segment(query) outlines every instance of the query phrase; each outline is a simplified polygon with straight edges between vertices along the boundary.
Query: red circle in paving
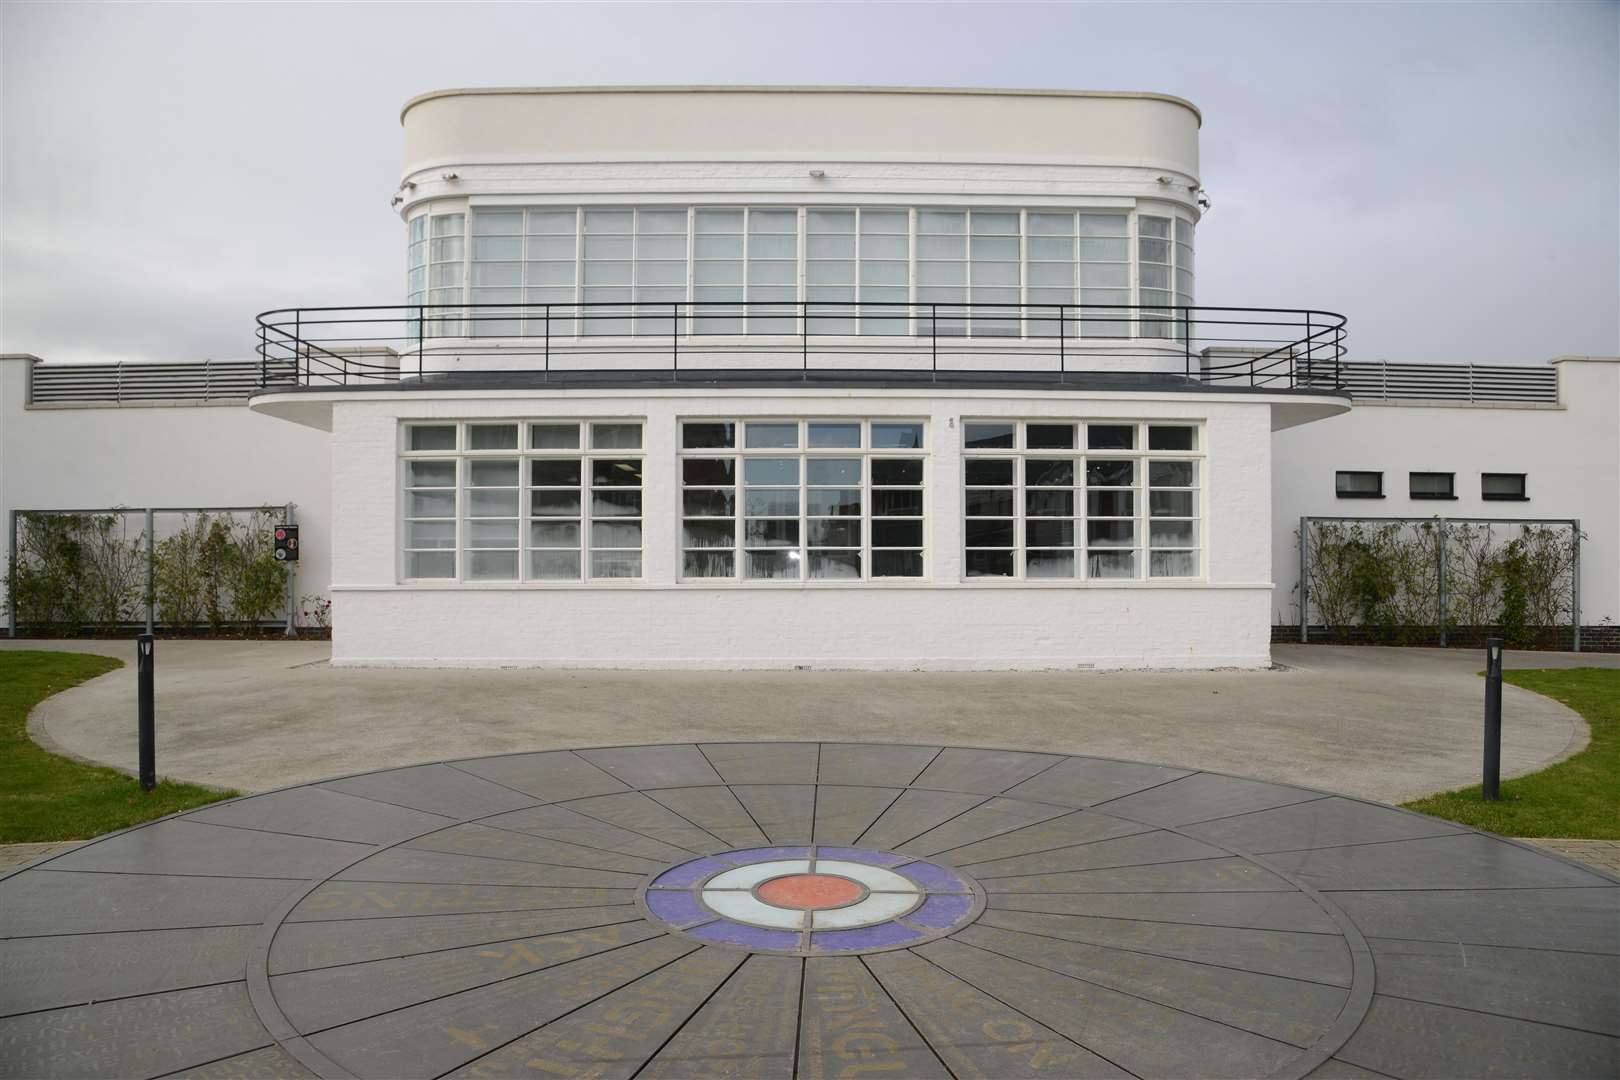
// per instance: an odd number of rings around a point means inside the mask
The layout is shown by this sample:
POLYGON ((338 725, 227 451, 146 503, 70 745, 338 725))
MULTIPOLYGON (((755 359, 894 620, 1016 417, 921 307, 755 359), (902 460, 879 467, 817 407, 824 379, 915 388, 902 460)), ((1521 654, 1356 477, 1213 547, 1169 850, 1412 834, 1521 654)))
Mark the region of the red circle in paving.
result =
POLYGON ((758 887, 756 894, 761 901, 779 907, 805 910, 840 907, 859 900, 863 894, 863 886, 852 880, 840 876, 804 873, 783 876, 767 881, 758 887))

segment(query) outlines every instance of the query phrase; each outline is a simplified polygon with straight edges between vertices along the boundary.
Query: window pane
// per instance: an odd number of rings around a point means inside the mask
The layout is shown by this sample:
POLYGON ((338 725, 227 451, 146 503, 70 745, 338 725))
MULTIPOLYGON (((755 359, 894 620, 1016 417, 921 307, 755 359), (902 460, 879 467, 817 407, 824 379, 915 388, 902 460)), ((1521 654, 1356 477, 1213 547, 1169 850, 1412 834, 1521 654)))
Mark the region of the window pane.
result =
POLYGON ((637 551, 593 551, 591 557, 591 573, 593 578, 636 578, 641 576, 641 553, 637 551))
POLYGON ((779 485, 791 484, 796 485, 799 480, 799 460, 795 458, 751 458, 744 461, 745 481, 750 484, 779 485))
POLYGON ((857 551, 816 551, 810 553, 808 562, 810 579, 841 579, 858 580, 861 576, 861 553, 857 551))
POLYGON ((1088 486, 1111 487, 1122 487, 1131 486, 1134 481, 1134 461, 1089 460, 1086 466, 1086 482, 1088 486))
POLYGON ((1073 459, 1054 460, 1028 459, 1025 463, 1025 482, 1031 486, 1065 486, 1074 484, 1074 463, 1073 459))
POLYGON ((1527 490, 1526 475, 1520 474, 1484 473, 1482 477, 1482 495, 1487 499, 1500 499, 1509 500, 1524 499, 1527 490))
MULTIPOLYGON (((1134 491, 1124 491, 1094 490, 1087 492, 1087 514, 1093 517, 1131 517, 1134 513, 1134 491)), ((1172 493, 1184 496, 1191 502, 1192 492, 1172 493)), ((1153 497, 1158 498, 1162 493, 1155 492, 1153 497)))
POLYGON ((746 555, 747 576, 752 579, 798 579, 800 563, 797 551, 749 551, 746 555))
POLYGON ((731 578, 735 576, 735 555, 729 551, 701 551, 684 553, 682 576, 694 578, 731 578))
POLYGON ((876 578, 889 577, 921 577, 923 573, 923 553, 919 551, 875 550, 872 554, 872 576, 876 578))
POLYGON ((812 448, 858 448, 861 444, 861 425, 857 423, 810 423, 808 427, 808 445, 812 448))
POLYGON ((873 449, 917 449, 923 446, 923 425, 919 423, 875 423, 871 424, 873 449))
POLYGON ((1134 551, 1088 552, 1087 561, 1087 573, 1089 577, 1097 579, 1130 579, 1136 577, 1136 557, 1134 551))
POLYGON ((745 445, 749 448, 793 448, 799 445, 798 423, 752 423, 745 424, 745 445))
POLYGON ((516 487, 518 483, 518 462, 514 460, 473 460, 468 462, 468 484, 477 487, 516 487))
POLYGON ((735 513, 735 496, 732 490, 696 490, 688 489, 683 494, 683 514, 700 517, 728 517, 735 513))
POLYGON ((967 547, 1002 547, 1009 548, 1014 545, 1014 524, 1010 520, 971 518, 965 521, 965 539, 967 547))
POLYGON ((597 459, 592 462, 592 483, 596 486, 640 486, 642 481, 642 463, 640 459, 611 460, 597 459))
POLYGON ((535 517, 577 517, 581 511, 581 499, 578 490, 537 491, 531 492, 531 514, 535 517))
MULTIPOLYGON (((872 492, 872 515, 877 516, 923 516, 923 496, 921 490, 904 490, 883 489, 872 492)), ((830 513, 859 513, 858 500, 859 492, 836 492, 847 500, 852 495, 856 502, 852 509, 823 511, 830 513)), ((812 492, 812 497, 823 494, 819 492, 812 492)))
POLYGON ((1198 572, 1198 553, 1194 551, 1153 551, 1150 556, 1150 577, 1187 577, 1196 576, 1198 572))
POLYGON ((640 517, 642 510, 641 495, 640 491, 594 491, 591 500, 592 514, 597 517, 640 517))
POLYGON ((455 574, 455 552, 445 551, 411 551, 406 553, 406 566, 405 573, 407 578, 453 578, 455 574))
POLYGON ((874 457, 871 462, 872 485, 916 485, 922 483, 924 466, 921 459, 902 459, 874 457))
POLYGON ((1072 551, 1030 551, 1026 553, 1025 573, 1027 578, 1073 578, 1075 571, 1075 558, 1072 551))
MULTIPOLYGON (((807 544, 812 547, 859 547, 861 543, 861 523, 859 519, 839 518, 812 518, 807 523, 807 544)), ((874 544, 878 542, 874 535, 874 544)))
POLYGON ((518 445, 517 424, 486 425, 475 424, 468 426, 468 445, 470 450, 497 450, 516 449, 518 445))
POLYGON ((1382 491, 1382 474, 1378 472, 1338 471, 1336 475, 1336 492, 1340 495, 1379 495, 1382 491))
POLYGON ((966 577, 1013 577, 1014 560, 1012 551, 982 551, 968 550, 965 560, 966 577))
POLYGON ((1072 547, 1075 540, 1074 523, 1067 519, 1057 519, 1043 520, 1026 520, 1025 527, 1025 542, 1027 547, 1072 547))
POLYGON ((729 486, 735 484, 735 461, 729 457, 719 459, 687 459, 683 461, 683 479, 685 483, 697 485, 729 486))
POLYGON ((405 546, 409 549, 448 549, 453 550, 456 544, 456 527, 454 521, 408 521, 406 525, 405 546))
MULTIPOLYGON (((861 493, 859 489, 817 489, 807 492, 807 514, 818 516, 859 516, 861 512, 861 493)), ((874 495, 874 513, 882 512, 875 507, 880 501, 879 496, 893 493, 881 492, 874 495)))
POLYGON ((964 447, 970 449, 1013 448, 1015 427, 1013 423, 994 422, 996 423, 964 423, 964 447))
POLYGON ((1191 427, 1150 425, 1148 431, 1148 448, 1152 450, 1191 451, 1196 449, 1195 437, 1196 429, 1191 427))
POLYGON ((730 423, 684 423, 682 427, 682 446, 687 449, 728 448, 734 446, 734 425, 730 423))
POLYGON ((1190 548, 1196 545, 1196 525, 1193 521, 1153 520, 1149 528, 1149 543, 1151 547, 1190 548))
POLYGON ((1195 462, 1188 460, 1180 461, 1151 461, 1148 467, 1150 487, 1191 487, 1196 483, 1195 462))
POLYGON ((861 480, 861 458, 847 459, 824 459, 810 458, 806 464, 807 483, 811 485, 838 485, 859 484, 861 480))
POLYGON ((591 427, 591 444, 594 449, 639 449, 642 444, 642 429, 640 423, 593 423, 591 427))
POLYGON ((798 547, 800 534, 798 521, 769 518, 751 518, 744 521, 744 542, 748 547, 798 547))
POLYGON ((456 470, 454 461, 407 461, 407 484, 413 487, 454 487, 456 470))
POLYGON ((1134 448, 1135 425, 1087 425, 1087 444, 1089 449, 1113 449, 1128 450, 1134 448))
POLYGON ((538 459, 530 461, 530 482, 532 486, 578 486, 581 481, 580 459, 576 458, 538 459))
POLYGON ((472 489, 467 494, 467 513, 469 517, 515 517, 518 512, 518 492, 514 489, 472 489))
POLYGON ((1075 430, 1072 424, 1055 425, 1043 424, 1028 424, 1026 432, 1027 444, 1030 449, 1070 449, 1075 447, 1075 430))
MULTIPOLYGON (((1166 491, 1156 490, 1149 493, 1149 507, 1150 515, 1156 517, 1190 517, 1194 515, 1194 491, 1166 491)), ((1093 493, 1097 496, 1114 496, 1116 493, 1093 493)), ((1130 493, 1119 493, 1128 498, 1130 493)))
POLYGON ((1130 521, 1087 521, 1087 542, 1090 547, 1130 547, 1135 545, 1135 523, 1130 521))
POLYGON ((642 527, 639 521, 594 521, 591 528, 591 544, 593 548, 639 548, 642 541, 642 527))
POLYGON ((965 463, 965 471, 966 483, 970 485, 1011 485, 1013 481, 1013 461, 1009 459, 968 459, 965 463))
POLYGON ((1061 516, 1072 517, 1074 513, 1074 494, 1069 491, 1028 491, 1026 495, 1026 515, 1030 517, 1044 517, 1061 516))
POLYGON ((579 523, 575 521, 536 521, 529 525, 529 541, 531 548, 579 548, 581 537, 579 523))
POLYGON ((923 521, 892 518, 886 518, 872 521, 872 547, 921 547, 923 543, 923 521))
POLYGON ((536 550, 529 553, 529 575, 531 579, 542 580, 578 580, 580 576, 580 555, 578 551, 558 550, 536 550))
POLYGON ((683 524, 683 533, 682 546, 688 548, 731 548, 735 545, 734 527, 731 522, 688 521, 683 524))
POLYGON ((466 524, 466 545, 471 548, 515 548, 518 543, 518 524, 516 520, 494 519, 470 519, 466 524))
POLYGON ((504 551, 475 551, 466 552, 467 576, 469 580, 515 580, 517 576, 517 554, 516 550, 504 551))
POLYGON ((791 516, 799 514, 799 492, 795 489, 748 489, 745 496, 745 513, 750 516, 767 517, 791 516))
POLYGON ((456 429, 454 425, 436 425, 432 426, 412 426, 408 428, 408 446, 411 451, 439 451, 454 450, 456 446, 456 429))
POLYGON ((966 515, 972 517, 977 516, 981 517, 1012 516, 1014 512, 1014 492, 1010 489, 968 489, 965 494, 966 515))
POLYGON ((455 495, 451 492, 411 492, 407 501, 407 511, 409 516, 415 518, 449 518, 455 515, 455 495))
POLYGON ((577 449, 579 445, 579 424, 530 424, 530 445, 532 449, 577 449))

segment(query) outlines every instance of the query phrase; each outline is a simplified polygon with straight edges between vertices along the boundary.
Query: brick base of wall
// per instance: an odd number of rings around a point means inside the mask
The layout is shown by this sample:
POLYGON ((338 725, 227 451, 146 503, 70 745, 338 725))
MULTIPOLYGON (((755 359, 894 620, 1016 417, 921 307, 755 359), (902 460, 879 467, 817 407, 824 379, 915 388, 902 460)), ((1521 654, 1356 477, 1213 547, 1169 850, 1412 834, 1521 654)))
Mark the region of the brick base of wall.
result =
MULTIPOLYGON (((1311 625, 1308 636, 1311 643, 1425 646, 1439 646, 1440 638, 1438 627, 1407 627, 1391 632, 1359 627, 1338 628, 1311 625)), ((1620 624, 1607 624, 1581 627, 1581 651, 1609 653, 1620 652, 1620 624)), ((1447 627, 1446 646, 1460 648, 1483 648, 1487 639, 1500 633, 1489 627, 1447 627)), ((1573 628, 1565 626, 1538 631, 1532 643, 1514 647, 1567 651, 1573 647, 1573 628)), ((1290 643, 1300 641, 1299 626, 1295 625, 1273 625, 1271 636, 1272 643, 1290 643)))

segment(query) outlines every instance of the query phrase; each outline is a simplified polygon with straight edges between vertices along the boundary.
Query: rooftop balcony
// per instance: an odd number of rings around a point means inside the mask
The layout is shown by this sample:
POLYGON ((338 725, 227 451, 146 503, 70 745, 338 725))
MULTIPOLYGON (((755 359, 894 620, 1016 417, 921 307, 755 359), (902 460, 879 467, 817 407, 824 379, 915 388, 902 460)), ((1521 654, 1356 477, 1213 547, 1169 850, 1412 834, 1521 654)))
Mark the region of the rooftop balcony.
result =
POLYGON ((683 302, 628 304, 477 304, 302 308, 265 312, 257 321, 260 390, 419 389, 478 387, 725 385, 967 386, 1343 393, 1346 319, 1335 313, 1309 310, 1102 305, 765 302, 683 302))

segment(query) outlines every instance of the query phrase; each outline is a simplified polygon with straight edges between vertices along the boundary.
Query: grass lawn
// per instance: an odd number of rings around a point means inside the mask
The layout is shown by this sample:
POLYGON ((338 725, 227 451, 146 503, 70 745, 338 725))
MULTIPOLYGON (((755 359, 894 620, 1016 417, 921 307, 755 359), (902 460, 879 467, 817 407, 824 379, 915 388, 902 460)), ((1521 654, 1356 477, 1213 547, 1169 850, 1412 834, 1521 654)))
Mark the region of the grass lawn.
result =
MULTIPOLYGON (((109 768, 87 765, 44 751, 27 736, 26 717, 34 706, 51 695, 122 666, 119 660, 95 655, 47 651, 0 651, 0 843, 40 842, 85 839, 235 795, 192 785, 161 781, 152 792, 143 792, 135 778, 109 768)), ((133 698, 128 722, 135 723, 133 698)))
MULTIPOLYGON (((1509 836, 1620 840, 1620 669, 1578 668, 1561 670, 1504 671, 1504 681, 1561 701, 1582 715, 1590 725, 1591 739, 1587 749, 1540 772, 1501 782, 1499 802, 1484 802, 1478 786, 1431 796, 1404 804, 1405 808, 1509 836)), ((1504 701, 1504 728, 1512 725, 1511 704, 1504 701)))

